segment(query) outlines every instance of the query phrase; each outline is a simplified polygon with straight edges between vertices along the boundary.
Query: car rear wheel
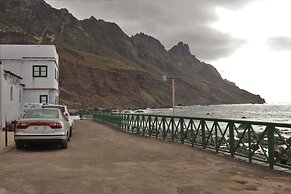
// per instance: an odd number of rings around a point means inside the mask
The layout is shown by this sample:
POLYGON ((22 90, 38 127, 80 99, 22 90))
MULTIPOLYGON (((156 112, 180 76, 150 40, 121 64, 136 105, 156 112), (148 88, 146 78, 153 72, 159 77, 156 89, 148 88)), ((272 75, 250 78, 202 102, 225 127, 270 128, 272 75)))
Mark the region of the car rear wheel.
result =
POLYGON ((19 142, 15 142, 15 145, 16 149, 19 149, 17 150, 22 149, 24 148, 24 144, 19 142))
POLYGON ((70 132, 68 132, 67 137, 67 141, 69 142, 71 137, 70 136, 70 132))
POLYGON ((63 142, 61 144, 61 149, 66 149, 68 145, 67 141, 63 142))

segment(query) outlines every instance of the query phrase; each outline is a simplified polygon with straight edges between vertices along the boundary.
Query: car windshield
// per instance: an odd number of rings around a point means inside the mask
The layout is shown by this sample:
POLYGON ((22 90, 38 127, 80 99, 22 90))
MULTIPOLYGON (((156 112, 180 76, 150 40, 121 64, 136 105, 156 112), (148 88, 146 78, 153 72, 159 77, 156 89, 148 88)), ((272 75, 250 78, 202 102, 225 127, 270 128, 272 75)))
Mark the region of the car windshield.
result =
POLYGON ((24 118, 59 118, 59 112, 57 110, 51 109, 31 109, 27 111, 23 117, 24 118))
POLYGON ((46 105, 43 107, 48 108, 56 108, 60 110, 61 110, 62 113, 66 112, 65 111, 65 107, 61 106, 48 106, 46 105))

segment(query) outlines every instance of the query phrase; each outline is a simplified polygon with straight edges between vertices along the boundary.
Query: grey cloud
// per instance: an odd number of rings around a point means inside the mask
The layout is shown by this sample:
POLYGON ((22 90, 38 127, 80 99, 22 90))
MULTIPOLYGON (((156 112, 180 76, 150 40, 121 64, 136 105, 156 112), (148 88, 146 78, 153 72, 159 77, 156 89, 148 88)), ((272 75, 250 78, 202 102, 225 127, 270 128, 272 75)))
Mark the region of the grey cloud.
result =
POLYGON ((266 43, 271 49, 279 51, 290 50, 291 50, 291 38, 289 37, 283 36, 279 36, 277 37, 272 37, 267 40, 266 43))
MULTIPOLYGON (((201 27, 195 31, 191 32, 184 32, 180 34, 176 34, 170 39, 172 40, 171 44, 175 44, 174 40, 180 39, 184 42, 189 44, 191 52, 199 59, 202 60, 213 61, 218 59, 222 57, 231 55, 235 50, 241 46, 246 43, 246 40, 238 39, 233 38, 227 34, 222 33, 213 29, 208 28, 204 27, 201 27)), ((169 46, 171 45, 166 45, 169 46)))
POLYGON ((265 1, 263 0, 205 0, 208 4, 218 6, 224 7, 228 9, 235 10, 241 9, 242 8, 248 5, 253 2, 258 1, 265 1))
POLYGON ((115 22, 130 36, 140 32, 143 32, 160 40, 168 49, 180 41, 182 41, 188 44, 193 54, 205 61, 218 59, 230 55, 245 42, 241 40, 234 39, 228 34, 224 34, 211 28, 210 24, 215 22, 218 18, 215 11, 216 6, 224 7, 228 9, 237 10, 248 4, 258 0, 81 0, 45 0, 58 8, 65 7, 79 19, 83 19, 88 18, 92 15, 98 19, 103 19, 106 21, 115 22))

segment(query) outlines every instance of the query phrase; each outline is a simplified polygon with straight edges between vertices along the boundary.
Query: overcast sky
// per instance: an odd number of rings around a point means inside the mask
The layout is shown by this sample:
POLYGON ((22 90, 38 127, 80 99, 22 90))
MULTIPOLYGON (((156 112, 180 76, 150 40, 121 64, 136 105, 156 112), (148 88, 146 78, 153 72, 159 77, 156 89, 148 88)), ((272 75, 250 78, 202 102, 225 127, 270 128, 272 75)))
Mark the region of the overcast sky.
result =
POLYGON ((291 27, 290 23, 291 13, 291 0, 46 0, 46 2, 56 8, 67 8, 73 15, 79 19, 89 18, 91 16, 108 21, 117 23, 129 37, 137 33, 142 32, 157 38, 168 49, 181 41, 188 44, 193 55, 202 61, 209 63, 216 67, 224 78, 234 82, 241 88, 249 91, 255 94, 260 94, 268 103, 277 102, 291 102, 291 57, 291 27))

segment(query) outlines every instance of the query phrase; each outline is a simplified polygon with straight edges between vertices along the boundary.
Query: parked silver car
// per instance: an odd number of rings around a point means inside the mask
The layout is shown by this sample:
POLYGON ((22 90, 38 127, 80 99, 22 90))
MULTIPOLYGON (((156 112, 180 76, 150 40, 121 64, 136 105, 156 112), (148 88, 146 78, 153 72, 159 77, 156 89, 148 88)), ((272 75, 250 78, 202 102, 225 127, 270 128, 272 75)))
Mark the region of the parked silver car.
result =
POLYGON ((39 109, 31 109, 27 111, 21 119, 17 122, 14 137, 16 149, 22 149, 26 143, 39 142, 53 142, 61 144, 61 148, 67 148, 67 143, 70 139, 69 133, 70 129, 69 123, 65 117, 59 109, 53 108, 41 108, 39 109))

